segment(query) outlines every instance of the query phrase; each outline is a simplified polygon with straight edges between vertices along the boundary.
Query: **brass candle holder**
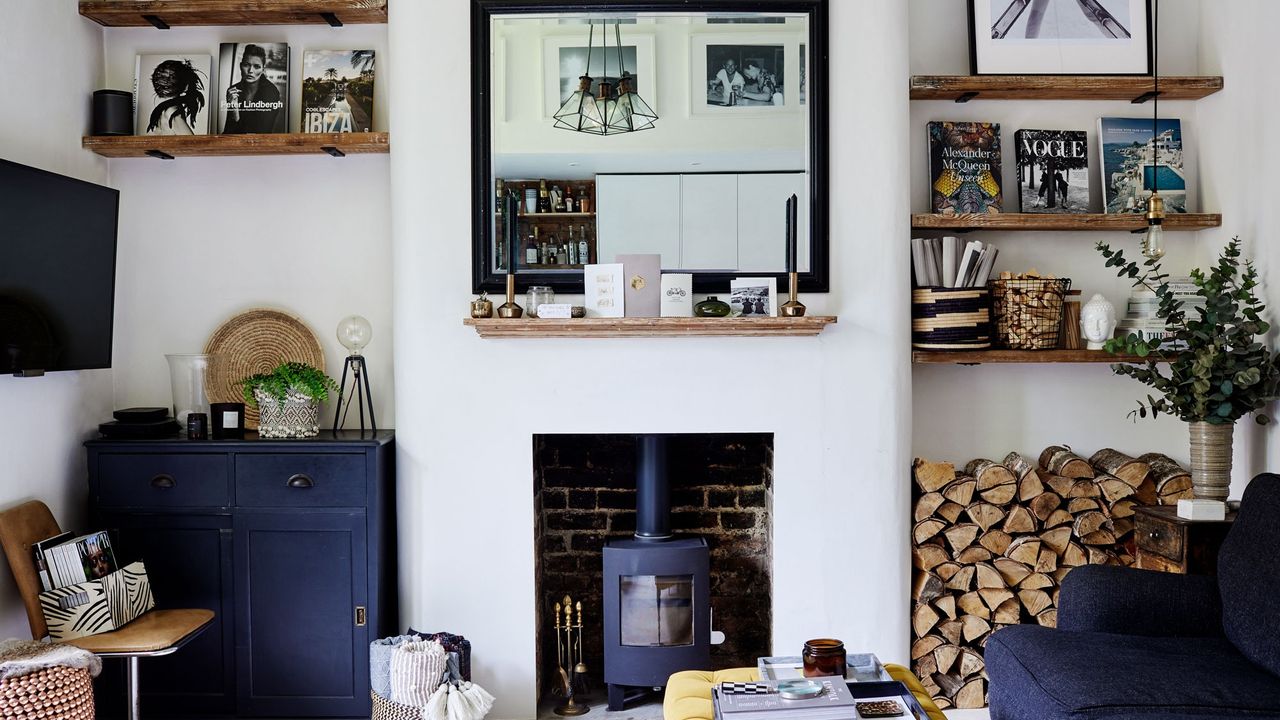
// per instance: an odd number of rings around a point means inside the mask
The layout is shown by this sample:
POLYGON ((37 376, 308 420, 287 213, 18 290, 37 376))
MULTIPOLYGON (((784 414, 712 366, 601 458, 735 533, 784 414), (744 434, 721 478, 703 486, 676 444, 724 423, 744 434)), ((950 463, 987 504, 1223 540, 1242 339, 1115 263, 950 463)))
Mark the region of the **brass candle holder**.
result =
POLYGON ((524 312, 523 308, 515 302, 515 298, 516 278, 514 273, 509 273, 506 278, 506 302, 497 309, 498 317, 505 319, 517 319, 522 317, 524 312))
POLYGON ((806 313, 806 306, 798 301, 798 272, 793 271, 789 273, 789 301, 783 304, 780 309, 780 315, 783 317, 803 317, 806 313))
POLYGON ((557 670, 561 684, 560 693, 566 701, 552 710, 556 715, 572 717, 586 714, 590 709, 589 705, 576 703, 577 685, 584 680, 588 668, 583 659, 582 638, 583 627, 582 618, 582 605, 580 601, 576 603, 576 624, 574 616, 575 605, 570 595, 564 595, 563 604, 557 602, 554 607, 557 656, 557 670), (563 622, 561 615, 563 607, 563 622))

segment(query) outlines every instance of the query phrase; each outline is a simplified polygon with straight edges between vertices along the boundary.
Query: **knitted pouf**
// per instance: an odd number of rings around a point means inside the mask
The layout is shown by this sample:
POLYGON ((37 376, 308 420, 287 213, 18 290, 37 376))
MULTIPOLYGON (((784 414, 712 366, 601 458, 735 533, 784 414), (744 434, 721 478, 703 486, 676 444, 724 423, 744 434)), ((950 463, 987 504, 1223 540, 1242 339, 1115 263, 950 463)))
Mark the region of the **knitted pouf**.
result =
POLYGON ((9 720, 94 720, 94 701, 92 677, 87 669, 58 666, 41 670, 24 675, 9 678, 0 683, 0 719, 9 720))
POLYGON ((394 702, 379 695, 375 692, 371 692, 372 704, 371 720, 421 720, 422 711, 418 708, 394 702))

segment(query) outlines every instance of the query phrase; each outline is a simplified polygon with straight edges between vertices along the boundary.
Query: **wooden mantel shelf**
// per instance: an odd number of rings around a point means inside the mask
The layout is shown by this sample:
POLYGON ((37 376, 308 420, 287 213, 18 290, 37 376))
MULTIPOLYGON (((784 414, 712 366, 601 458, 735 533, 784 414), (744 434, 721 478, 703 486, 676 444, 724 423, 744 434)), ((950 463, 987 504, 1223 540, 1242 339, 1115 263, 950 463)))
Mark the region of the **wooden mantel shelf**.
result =
MULTIPOLYGON (((1121 100, 1139 103, 1150 99, 1154 86, 1153 78, 1148 76, 1061 76, 1029 75, 989 76, 913 76, 910 81, 910 100, 949 100, 961 103, 976 99, 985 100, 1121 100)), ((1159 80, 1160 100, 1198 100, 1223 90, 1224 82, 1221 76, 1195 77, 1181 76, 1169 77, 1161 76, 1159 80)))
POLYGON ((364 133, 270 134, 200 135, 184 136, 85 136, 82 140, 82 147, 108 158, 136 158, 149 157, 163 159, 186 157, 328 154, 337 157, 348 154, 389 153, 389 133, 383 132, 364 133))
POLYGON ((329 24, 335 26, 346 24, 381 24, 387 22, 387 0, 79 0, 79 12, 83 16, 107 27, 141 27, 152 26, 163 29, 172 26, 329 24))
POLYGON ((838 322, 835 316, 807 316, 798 318, 771 317, 767 318, 646 318, 520 319, 512 320, 496 318, 477 319, 465 318, 463 324, 473 327, 482 338, 570 338, 735 336, 765 337, 770 336, 816 336, 828 325, 838 322))
MULTIPOLYGON (((959 231, 982 230, 1033 231, 1133 231, 1146 229, 1147 223, 1144 215, 1135 213, 1119 214, 1038 214, 1026 213, 968 214, 950 215, 923 213, 911 215, 912 228, 916 230, 954 230, 959 231)), ((1220 227, 1222 222, 1221 214, 1184 213, 1170 213, 1163 222, 1166 231, 1194 231, 1220 227)))
POLYGON ((912 351, 912 360, 913 364, 937 364, 960 365, 993 364, 1099 363, 1104 364, 1129 363, 1144 363, 1148 360, 1136 356, 1122 355, 1114 355, 1105 351, 1053 349, 1055 350, 993 350, 971 351, 912 351))

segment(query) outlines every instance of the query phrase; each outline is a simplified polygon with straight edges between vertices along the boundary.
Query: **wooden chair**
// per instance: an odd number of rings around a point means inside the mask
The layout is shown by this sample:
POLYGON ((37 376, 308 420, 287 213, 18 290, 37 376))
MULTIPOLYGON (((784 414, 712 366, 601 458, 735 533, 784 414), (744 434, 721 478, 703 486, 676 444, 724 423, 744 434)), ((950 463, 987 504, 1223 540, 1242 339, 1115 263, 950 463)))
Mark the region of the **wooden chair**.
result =
MULTIPOLYGON (((129 720, 137 720, 139 716, 138 665, 139 658, 164 656, 174 653, 206 629, 214 617, 213 611, 202 609, 156 610, 148 612, 116 631, 65 641, 104 658, 121 658, 126 660, 126 679, 129 720)), ((33 543, 61 534, 61 529, 44 502, 31 501, 0 513, 0 541, 26 609, 33 639, 42 639, 49 634, 38 597, 42 588, 35 566, 32 551, 33 543)))

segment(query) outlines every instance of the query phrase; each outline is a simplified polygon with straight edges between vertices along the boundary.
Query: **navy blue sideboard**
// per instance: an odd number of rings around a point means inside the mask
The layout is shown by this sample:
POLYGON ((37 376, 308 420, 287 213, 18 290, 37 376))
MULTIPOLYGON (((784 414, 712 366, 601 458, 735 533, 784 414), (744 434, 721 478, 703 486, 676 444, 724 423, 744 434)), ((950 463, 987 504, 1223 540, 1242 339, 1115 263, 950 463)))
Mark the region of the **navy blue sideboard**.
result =
MULTIPOLYGON (((375 638, 396 634, 398 624, 393 432, 342 431, 304 440, 95 440, 87 442, 91 527, 118 530, 118 555, 125 561, 144 559, 159 608, 211 608, 218 617, 204 634, 174 655, 140 661, 143 716, 302 717, 370 717, 368 645, 375 638)), ((115 693, 111 673, 107 673, 98 700, 99 715, 115 715, 124 709, 123 689, 115 693)))

